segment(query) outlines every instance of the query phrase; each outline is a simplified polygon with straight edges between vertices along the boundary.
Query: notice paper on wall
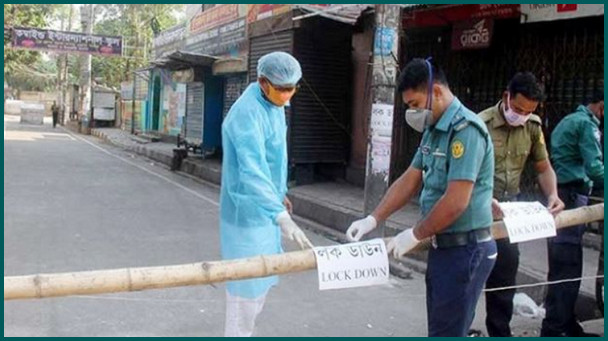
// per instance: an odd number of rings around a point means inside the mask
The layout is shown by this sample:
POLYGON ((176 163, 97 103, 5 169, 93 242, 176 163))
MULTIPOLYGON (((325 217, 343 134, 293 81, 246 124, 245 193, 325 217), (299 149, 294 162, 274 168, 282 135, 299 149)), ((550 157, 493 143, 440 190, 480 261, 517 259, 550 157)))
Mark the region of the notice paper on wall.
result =
POLYGON ((315 247, 314 251, 317 262, 319 285, 319 290, 339 289, 379 285, 388 283, 389 275, 389 266, 385 243, 382 239, 369 240, 369 241, 324 247, 315 247))
POLYGON ((516 243, 538 239, 553 237, 556 235, 556 227, 554 218, 549 212, 545 206, 538 202, 510 202, 506 203, 500 203, 500 207, 503 211, 504 221, 509 237, 511 243, 516 243))

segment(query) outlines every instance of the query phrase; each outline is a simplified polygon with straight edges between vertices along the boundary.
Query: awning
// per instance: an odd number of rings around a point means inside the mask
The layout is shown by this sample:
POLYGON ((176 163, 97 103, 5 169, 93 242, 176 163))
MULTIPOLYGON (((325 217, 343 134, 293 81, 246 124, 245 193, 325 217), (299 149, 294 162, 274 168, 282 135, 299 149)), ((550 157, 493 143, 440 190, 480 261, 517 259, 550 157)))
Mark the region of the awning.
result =
POLYGON ((357 22, 358 19, 365 10, 374 8, 374 4, 342 4, 340 5, 330 5, 326 7, 322 7, 309 5, 297 5, 293 7, 303 10, 308 13, 293 18, 294 21, 304 19, 315 16, 321 16, 325 18, 353 25, 357 22))
MULTIPOLYGON (((307 13, 293 18, 293 20, 300 20, 315 16, 321 16, 333 20, 349 24, 354 25, 365 10, 372 10, 375 8, 375 4, 342 4, 340 5, 330 5, 326 7, 322 7, 311 5, 297 5, 295 7, 309 13, 307 13)), ((406 10, 410 10, 426 6, 427 5, 415 4, 399 4, 398 6, 406 10)))
POLYGON ((224 59, 220 59, 214 62, 212 68, 212 75, 227 75, 231 74, 247 72, 248 66, 246 59, 236 58, 226 58, 224 59))
POLYGON ((171 70, 179 70, 199 66, 212 66, 214 62, 215 62, 221 58, 208 55, 182 51, 176 51, 151 62, 151 66, 171 70))

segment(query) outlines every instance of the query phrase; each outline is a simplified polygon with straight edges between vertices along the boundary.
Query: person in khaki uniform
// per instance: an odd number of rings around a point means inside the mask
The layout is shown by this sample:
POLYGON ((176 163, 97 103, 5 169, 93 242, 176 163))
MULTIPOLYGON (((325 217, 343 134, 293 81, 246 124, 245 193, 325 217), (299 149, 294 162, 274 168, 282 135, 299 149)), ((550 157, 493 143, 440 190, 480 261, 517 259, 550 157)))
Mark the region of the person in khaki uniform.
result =
MULTIPOLYGON (((495 165, 493 199, 492 204, 494 219, 502 219, 502 214, 498 202, 516 201, 520 192, 521 176, 527 161, 531 161, 538 176, 538 182, 542 191, 546 198, 549 211, 555 215, 564 209, 564 204, 558 196, 556 175, 549 160, 540 117, 533 114, 543 97, 543 92, 532 72, 517 73, 512 79, 498 104, 481 112, 479 116, 485 122, 492 139, 495 155, 495 165)), ((510 323, 513 311, 513 298, 515 293, 514 289, 486 293, 486 326, 490 336, 505 337, 511 336, 510 323)), ((519 250, 517 244, 510 244, 509 239, 497 240, 498 257, 495 266, 486 283, 487 289, 507 287, 515 285, 519 259, 519 250)))

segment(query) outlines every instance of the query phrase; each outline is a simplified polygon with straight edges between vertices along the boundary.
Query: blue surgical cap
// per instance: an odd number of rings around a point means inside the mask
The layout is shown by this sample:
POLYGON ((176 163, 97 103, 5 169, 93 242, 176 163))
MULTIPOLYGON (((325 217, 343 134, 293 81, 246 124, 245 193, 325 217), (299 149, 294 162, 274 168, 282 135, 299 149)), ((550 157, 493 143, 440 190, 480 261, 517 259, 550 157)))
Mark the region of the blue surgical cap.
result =
POLYGON ((259 59, 257 68, 258 78, 263 77, 267 78, 273 85, 282 86, 296 85, 302 77, 302 72, 300 64, 292 55, 284 52, 273 52, 263 56, 259 59))

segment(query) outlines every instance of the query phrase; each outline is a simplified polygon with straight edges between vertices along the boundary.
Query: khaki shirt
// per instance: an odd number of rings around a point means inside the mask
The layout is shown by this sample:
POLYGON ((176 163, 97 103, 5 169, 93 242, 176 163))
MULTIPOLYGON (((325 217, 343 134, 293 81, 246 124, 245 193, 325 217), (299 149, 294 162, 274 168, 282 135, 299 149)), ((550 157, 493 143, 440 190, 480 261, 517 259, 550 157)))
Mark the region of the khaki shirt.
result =
POLYGON ((542 120, 536 115, 532 115, 525 125, 521 127, 510 127, 503 117, 502 101, 495 106, 482 111, 479 115, 481 119, 485 122, 493 141, 495 157, 494 192, 494 197, 500 201, 512 198, 520 193, 520 185, 521 177, 526 161, 530 158, 535 163, 549 159, 544 136, 541 128, 542 120))

